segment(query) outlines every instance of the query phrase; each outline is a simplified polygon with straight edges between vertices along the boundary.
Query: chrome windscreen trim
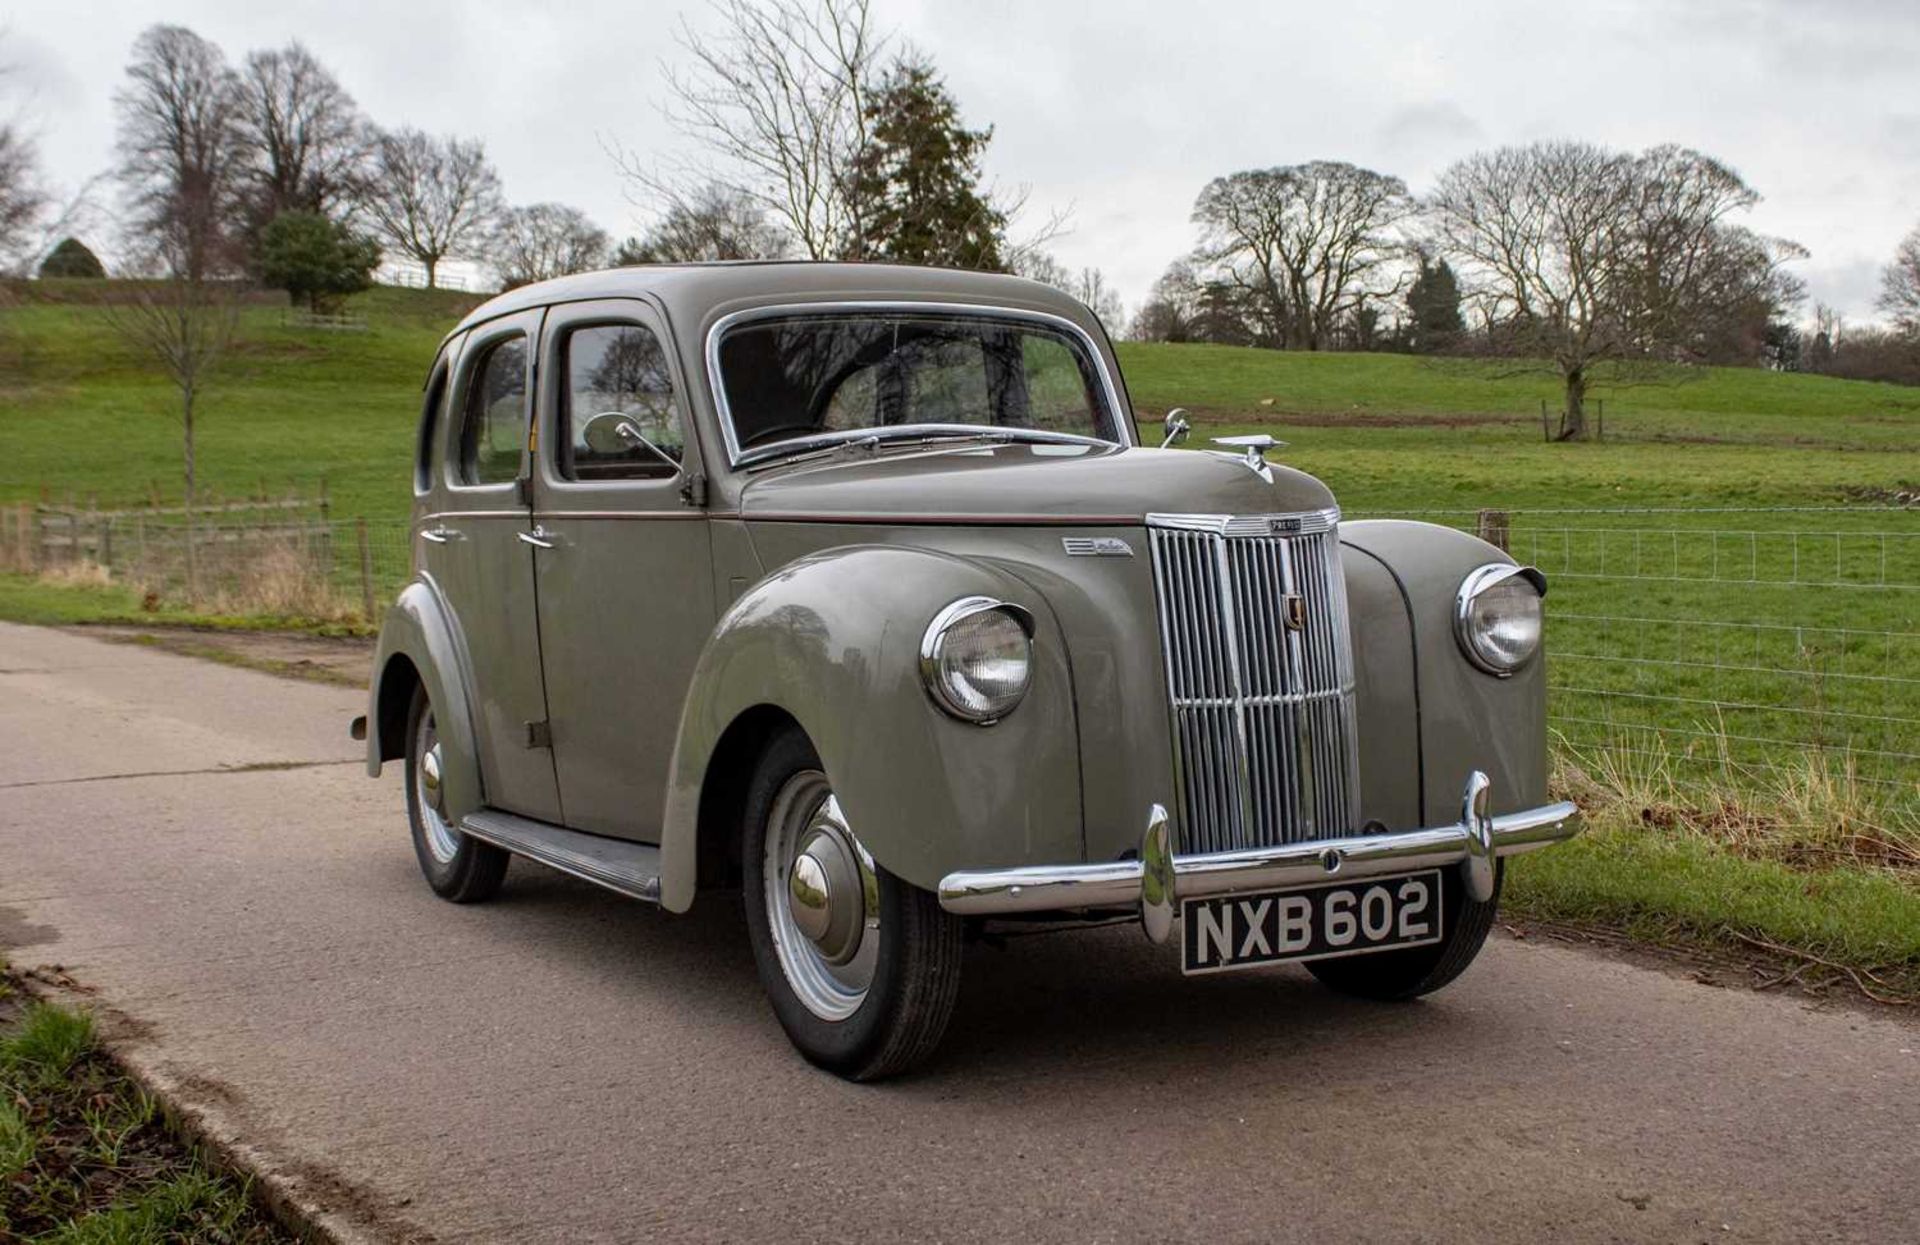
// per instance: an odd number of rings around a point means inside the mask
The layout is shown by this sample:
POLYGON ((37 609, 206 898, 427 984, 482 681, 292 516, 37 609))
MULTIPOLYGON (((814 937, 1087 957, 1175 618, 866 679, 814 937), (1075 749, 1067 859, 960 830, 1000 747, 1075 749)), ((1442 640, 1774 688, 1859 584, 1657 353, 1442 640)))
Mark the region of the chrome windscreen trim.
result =
MULTIPOLYGON (((744 465, 720 368, 720 342, 727 331, 743 323, 783 317, 903 313, 1006 319, 1042 324, 1069 334, 1083 347, 1097 372, 1115 435, 1112 441, 1084 438, 1092 444, 1133 445, 1132 418, 1106 360, 1093 336, 1072 320, 1047 312, 989 304, 897 300, 834 300, 779 304, 742 309, 720 317, 707 330, 704 347, 707 381, 727 452, 729 467, 736 469, 744 465)), ((989 433, 995 430, 984 426, 977 431, 989 433)))

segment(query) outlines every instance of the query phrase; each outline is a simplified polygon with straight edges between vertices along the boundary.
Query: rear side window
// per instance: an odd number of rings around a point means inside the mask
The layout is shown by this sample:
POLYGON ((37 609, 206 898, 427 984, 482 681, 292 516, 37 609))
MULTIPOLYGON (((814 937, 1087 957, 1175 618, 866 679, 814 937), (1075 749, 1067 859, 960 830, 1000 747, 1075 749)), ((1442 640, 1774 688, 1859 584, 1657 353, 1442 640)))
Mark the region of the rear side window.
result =
POLYGON ((527 345, 524 336, 516 335, 490 344, 474 366, 467 390, 461 441, 460 480, 467 485, 507 484, 518 477, 528 424, 527 345))

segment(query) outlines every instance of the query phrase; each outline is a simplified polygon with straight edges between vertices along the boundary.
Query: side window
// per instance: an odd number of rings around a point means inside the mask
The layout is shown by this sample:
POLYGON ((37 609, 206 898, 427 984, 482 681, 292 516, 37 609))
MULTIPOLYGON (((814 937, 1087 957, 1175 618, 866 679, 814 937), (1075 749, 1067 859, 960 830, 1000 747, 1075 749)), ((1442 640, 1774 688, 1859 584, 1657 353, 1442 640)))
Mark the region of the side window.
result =
POLYGON ((673 477, 684 457, 685 436, 676 407, 667 358, 655 334, 642 325, 624 324, 583 327, 569 331, 561 347, 567 381, 559 464, 563 478, 583 480, 673 477))
POLYGON ((462 430, 459 475, 463 484, 484 485, 512 482, 519 474, 522 450, 527 438, 528 398, 526 371, 527 348, 524 336, 514 336, 489 345, 470 373, 462 430))
POLYGON ((423 494, 431 490, 433 479, 433 458, 442 409, 445 404, 449 367, 444 354, 434 368, 427 383, 418 430, 414 484, 416 494, 423 494))

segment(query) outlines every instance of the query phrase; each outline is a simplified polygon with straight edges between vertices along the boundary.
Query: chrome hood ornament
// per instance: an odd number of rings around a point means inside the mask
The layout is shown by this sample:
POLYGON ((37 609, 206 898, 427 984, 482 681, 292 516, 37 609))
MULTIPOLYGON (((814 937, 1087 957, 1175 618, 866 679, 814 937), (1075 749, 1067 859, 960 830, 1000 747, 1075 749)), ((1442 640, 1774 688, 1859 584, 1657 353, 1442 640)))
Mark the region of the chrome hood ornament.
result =
POLYGON ((1214 444, 1244 450, 1244 456, 1237 459, 1267 483, 1273 483, 1273 475, 1264 455, 1267 450, 1288 446, 1288 442, 1263 434, 1215 437, 1209 439, 1214 444))

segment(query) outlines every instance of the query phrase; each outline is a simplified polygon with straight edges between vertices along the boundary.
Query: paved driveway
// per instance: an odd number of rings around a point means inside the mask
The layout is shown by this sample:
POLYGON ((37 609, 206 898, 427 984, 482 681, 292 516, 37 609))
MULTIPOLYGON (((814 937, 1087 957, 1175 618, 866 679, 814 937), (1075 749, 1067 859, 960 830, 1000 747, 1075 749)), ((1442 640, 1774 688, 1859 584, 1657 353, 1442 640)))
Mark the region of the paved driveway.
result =
POLYGON ((344 733, 359 695, 55 632, 0 625, 0 941, 19 967, 58 962, 91 987, 135 1058, 352 1233, 453 1240, 830 1240, 1677 1239, 1920 1239, 1920 1024, 1690 983, 1574 950, 1498 939, 1461 983, 1423 1004, 1385 1008, 1335 999, 1293 969, 1184 981, 1173 958, 1124 928, 976 947, 949 1041, 936 1066, 906 1083, 853 1087, 813 1071, 792 1054, 761 998, 733 896, 675 918, 519 863, 497 902, 463 909, 435 900, 416 876, 397 778, 368 782, 344 733))

